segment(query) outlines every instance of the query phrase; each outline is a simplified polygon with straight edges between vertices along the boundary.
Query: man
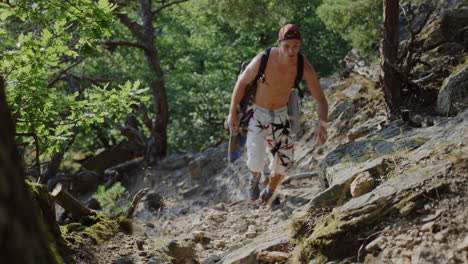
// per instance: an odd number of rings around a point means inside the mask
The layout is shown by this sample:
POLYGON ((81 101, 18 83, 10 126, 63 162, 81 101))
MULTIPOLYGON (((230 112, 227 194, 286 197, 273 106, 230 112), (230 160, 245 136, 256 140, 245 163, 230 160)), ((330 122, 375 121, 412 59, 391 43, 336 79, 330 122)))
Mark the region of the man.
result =
MULTIPOLYGON (((254 111, 249 121, 246 146, 247 146, 247 166, 251 174, 251 178, 249 186, 249 195, 251 200, 255 201, 260 197, 263 202, 275 205, 279 204, 279 200, 269 201, 292 161, 294 145, 287 109, 288 100, 293 88, 297 74, 297 66, 298 54, 301 43, 301 35, 298 27, 288 23, 280 29, 278 36, 278 46, 271 49, 269 57, 264 74, 257 82, 257 89, 253 102, 254 111), (261 174, 264 168, 265 150, 268 146, 270 154, 270 162, 271 178, 267 187, 260 193, 258 185, 261 174)), ((327 126, 328 104, 317 78, 315 70, 308 60, 304 56, 304 71, 302 79, 305 80, 313 97, 317 100, 319 121, 315 130, 314 138, 319 145, 324 144, 327 139, 327 126)), ((258 54, 251 62, 239 77, 233 91, 228 119, 228 124, 231 130, 237 131, 239 125, 237 111, 247 85, 255 79, 260 67, 262 54, 258 54)))

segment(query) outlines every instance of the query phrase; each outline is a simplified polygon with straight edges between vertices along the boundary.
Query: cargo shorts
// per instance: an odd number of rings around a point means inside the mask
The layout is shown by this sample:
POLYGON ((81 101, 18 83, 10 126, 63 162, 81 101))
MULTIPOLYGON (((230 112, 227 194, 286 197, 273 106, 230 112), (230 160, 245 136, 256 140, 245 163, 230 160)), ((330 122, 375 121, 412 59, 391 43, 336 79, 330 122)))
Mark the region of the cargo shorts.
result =
POLYGON ((254 172, 259 172, 263 171, 265 164, 265 160, 266 150, 268 149, 270 163, 269 168, 273 173, 284 175, 288 167, 292 164, 294 147, 294 135, 292 135, 291 126, 288 115, 288 110, 287 106, 275 110, 271 110, 255 105, 254 110, 250 118, 248 127, 246 147, 247 147, 247 167, 254 172))

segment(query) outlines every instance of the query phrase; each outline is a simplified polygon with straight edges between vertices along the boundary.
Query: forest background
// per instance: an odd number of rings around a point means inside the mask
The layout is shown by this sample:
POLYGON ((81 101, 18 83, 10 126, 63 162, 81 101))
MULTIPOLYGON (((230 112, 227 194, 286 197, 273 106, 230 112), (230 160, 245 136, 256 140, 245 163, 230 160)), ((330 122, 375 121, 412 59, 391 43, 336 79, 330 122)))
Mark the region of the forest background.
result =
POLYGON ((141 154, 161 157, 177 151, 197 151, 225 140, 228 136, 224 124, 240 63, 251 58, 266 48, 276 45, 278 28, 292 22, 300 27, 303 35, 301 52, 309 58, 321 78, 336 72, 341 59, 354 47, 372 58, 378 59, 378 44, 382 14, 382 0, 347 1, 343 0, 308 0, 286 1, 243 0, 137 1, 40 0, 32 1, 1 0, 0 5, 0 75, 6 87, 7 98, 16 127, 16 140, 23 154, 28 171, 40 176, 50 170, 57 171, 59 166, 74 164, 67 161, 83 159, 116 145, 124 140, 133 141, 141 150, 141 154), (49 168, 55 159, 56 169, 49 168), (159 149, 155 154, 147 149, 159 149))

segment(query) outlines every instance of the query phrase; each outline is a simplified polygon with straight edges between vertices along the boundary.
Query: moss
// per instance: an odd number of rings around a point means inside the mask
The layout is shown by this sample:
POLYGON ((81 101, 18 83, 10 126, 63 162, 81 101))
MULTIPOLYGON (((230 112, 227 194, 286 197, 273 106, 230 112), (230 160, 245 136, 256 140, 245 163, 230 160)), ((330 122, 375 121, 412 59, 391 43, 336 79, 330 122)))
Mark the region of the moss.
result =
POLYGON ((97 223, 101 220, 99 216, 93 215, 88 215, 90 216, 85 216, 81 217, 80 221, 79 222, 81 225, 86 226, 88 227, 93 225, 97 223))
POLYGON ((111 238, 119 229, 119 220, 106 218, 100 215, 92 215, 90 216, 82 217, 79 223, 71 223, 65 226, 60 227, 62 231, 64 237, 67 242, 67 246, 71 248, 76 248, 83 244, 91 243, 96 244, 101 243, 111 238))
POLYGON ((299 257, 300 259, 300 263, 309 263, 310 260, 315 260, 315 263, 324 263, 328 261, 328 258, 323 254, 315 247, 311 244, 308 244, 301 249, 301 252, 299 257))
POLYGON ((63 255, 67 248, 66 244, 61 235, 60 230, 55 220, 55 205, 54 201, 52 197, 49 193, 46 186, 42 184, 33 183, 27 180, 26 179, 26 184, 31 195, 34 206, 38 211, 42 219, 38 219, 39 223, 40 221, 41 228, 46 234, 48 242, 49 253, 53 258, 55 263, 64 263, 61 254, 63 255))
POLYGON ((399 174, 395 172, 391 172, 391 173, 386 174, 386 179, 391 179, 397 177, 399 174))
POLYGON ((439 154, 440 151, 444 149, 449 148, 455 144, 451 142, 445 142, 440 144, 439 144, 433 147, 433 149, 430 154, 431 157, 436 155, 439 154))
POLYGON ((132 221, 125 217, 119 217, 118 220, 119 227, 120 231, 121 231, 127 234, 133 234, 133 226, 132 221))
POLYGON ((65 262, 63 260, 55 243, 49 243, 49 249, 52 255, 55 262, 54 263, 60 264, 64 264, 65 262))
POLYGON ((87 228, 86 227, 79 223, 71 223, 65 226, 66 230, 66 233, 80 232, 87 228))
POLYGON ((428 138, 420 137, 416 138, 412 141, 416 143, 417 143, 421 145, 425 143, 429 140, 428 138))
POLYGON ((310 237, 312 239, 321 239, 329 237, 335 235, 341 231, 340 229, 342 222, 338 217, 334 215, 330 215, 320 222, 315 226, 314 231, 310 237))

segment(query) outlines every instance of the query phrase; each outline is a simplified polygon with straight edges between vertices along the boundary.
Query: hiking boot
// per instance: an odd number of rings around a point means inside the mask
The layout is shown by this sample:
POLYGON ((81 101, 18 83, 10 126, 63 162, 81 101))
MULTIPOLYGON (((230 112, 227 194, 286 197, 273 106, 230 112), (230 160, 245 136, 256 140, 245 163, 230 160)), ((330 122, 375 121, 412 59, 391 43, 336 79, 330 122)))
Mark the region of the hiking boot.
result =
MULTIPOLYGON (((263 204, 264 202, 266 205, 272 196, 274 192, 267 187, 261 192, 260 197, 260 198, 263 204)), ((271 202, 271 207, 275 207, 281 205, 279 197, 276 197, 274 201, 271 202)))
POLYGON ((259 198, 260 192, 259 187, 260 175, 256 177, 251 177, 251 179, 249 185, 249 197, 251 201, 255 201, 259 198))

